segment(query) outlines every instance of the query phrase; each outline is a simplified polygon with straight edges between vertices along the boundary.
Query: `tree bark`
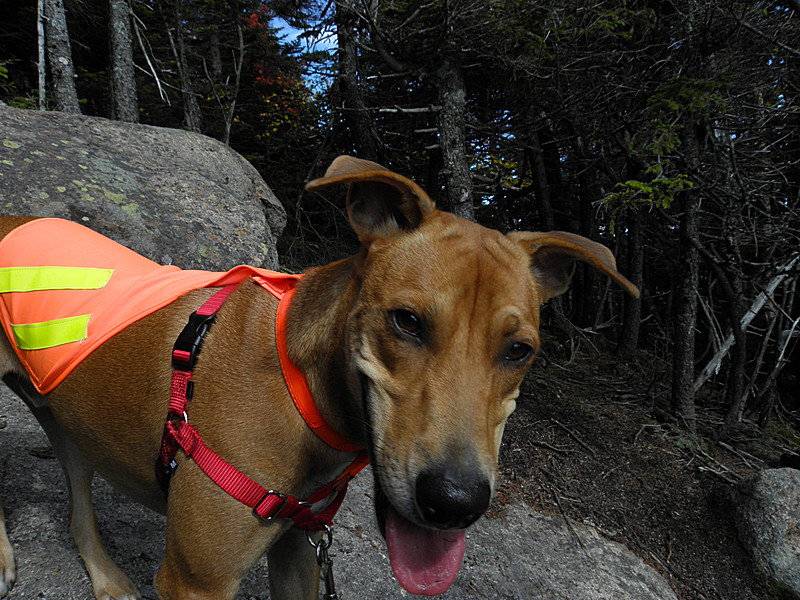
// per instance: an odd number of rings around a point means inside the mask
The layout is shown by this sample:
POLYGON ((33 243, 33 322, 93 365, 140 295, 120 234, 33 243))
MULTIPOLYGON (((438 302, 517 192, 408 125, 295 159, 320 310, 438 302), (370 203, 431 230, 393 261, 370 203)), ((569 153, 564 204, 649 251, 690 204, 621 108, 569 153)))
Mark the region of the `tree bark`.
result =
POLYGON ((181 90, 184 102, 184 126, 191 131, 201 132, 201 113, 199 103, 193 89, 192 76, 186 53, 182 10, 183 0, 176 0, 174 7, 174 15, 175 37, 171 32, 171 28, 167 27, 167 31, 181 81, 181 90))
POLYGON ((745 372, 747 361, 747 348, 745 330, 740 326, 744 315, 743 297, 744 293, 741 284, 741 277, 737 274, 733 274, 729 277, 723 272, 721 276, 726 277, 727 281, 723 285, 726 295, 730 293, 728 310, 732 333, 735 340, 728 381, 727 397, 729 408, 724 421, 717 434, 720 439, 727 437, 733 425, 740 421, 746 398, 744 393, 745 387, 745 372))
POLYGON ((112 119, 128 122, 138 122, 138 111, 137 92, 134 72, 133 47, 131 28, 131 8, 128 0, 109 0, 109 30, 111 58, 110 72, 112 105, 112 119))
POLYGON ((45 15, 45 9, 44 0, 38 0, 37 5, 38 58, 38 62, 37 66, 38 72, 38 110, 46 110, 46 74, 45 41, 45 31, 44 27, 45 15))
MULTIPOLYGON (((574 150, 579 162, 578 181, 578 192, 580 223, 579 232, 582 236, 596 241, 597 235, 597 223, 595 217, 594 202, 600 197, 595 184, 597 180, 591 158, 586 150, 580 130, 573 121, 574 150)), ((572 282, 574 303, 574 323, 580 327, 589 327, 595 324, 600 309, 598 295, 595 288, 595 269, 590 268, 586 265, 579 265, 577 273, 572 282)))
MULTIPOLYGON (((644 249, 642 241, 642 218, 636 207, 630 207, 627 212, 627 238, 626 277, 644 293, 643 278, 643 259, 644 249)), ((642 301, 641 296, 635 298, 625 293, 624 300, 623 324, 617 352, 623 357, 630 358, 634 355, 638 345, 641 322, 642 301)))
POLYGON ((682 214, 680 221, 679 264, 682 274, 678 279, 677 294, 673 316, 673 334, 674 338, 673 357, 672 411, 681 416, 689 431, 695 432, 696 428, 695 404, 693 387, 695 346, 695 329, 697 314, 697 291, 699 268, 698 253, 691 240, 697 233, 697 222, 698 204, 695 195, 690 189, 680 193, 680 203, 682 214))
POLYGON ((439 114, 439 127, 446 188, 449 210, 458 216, 475 221, 475 211, 472 199, 472 184, 466 150, 466 89, 461 66, 456 58, 449 53, 445 53, 438 71, 439 99, 442 108, 439 114))
MULTIPOLYGON (((694 390, 695 332, 697 319, 699 268, 699 235, 698 231, 699 197, 695 190, 689 188, 682 191, 677 195, 681 213, 679 221, 679 259, 678 268, 682 271, 678 277, 677 296, 673 314, 673 331, 674 335, 672 397, 672 410, 681 417, 687 428, 694 433, 696 429, 695 396, 694 390)), ((690 114, 684 118, 683 132, 681 139, 683 149, 682 160, 685 170, 692 173, 699 166, 699 143, 695 126, 690 114)))
POLYGON ((56 110, 68 113, 81 114, 75 83, 75 76, 71 53, 71 49, 63 0, 45 0, 45 16, 46 44, 51 73, 53 77, 53 89, 56 102, 56 110))
POLYGON ((343 101, 342 120, 346 128, 350 131, 355 151, 359 157, 375 161, 380 159, 376 137, 359 88, 358 77, 358 62, 355 29, 356 18, 350 2, 346 8, 337 1, 335 19, 338 42, 339 67, 338 84, 343 101))
POLYGON ((529 137, 530 147, 530 160, 534 192, 540 217, 540 229, 544 231, 552 231, 555 227, 555 223, 554 212, 552 206, 548 176, 538 132, 534 130, 529 137))
POLYGON ((211 68, 211 75, 214 81, 220 80, 222 73, 222 59, 220 45, 219 29, 214 28, 209 33, 209 48, 211 68))

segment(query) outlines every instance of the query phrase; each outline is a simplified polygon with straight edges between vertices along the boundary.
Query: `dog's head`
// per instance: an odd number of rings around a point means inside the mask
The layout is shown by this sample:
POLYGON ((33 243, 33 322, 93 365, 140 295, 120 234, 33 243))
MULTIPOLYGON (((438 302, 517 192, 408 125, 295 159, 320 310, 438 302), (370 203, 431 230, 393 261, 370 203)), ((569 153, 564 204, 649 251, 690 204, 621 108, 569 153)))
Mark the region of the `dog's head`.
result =
POLYGON ((378 519, 387 541, 391 564, 400 584, 411 593, 433 595, 442 593, 455 580, 464 550, 464 530, 486 511, 495 488, 499 448, 506 420, 514 409, 521 382, 539 347, 539 310, 543 302, 566 291, 576 260, 583 260, 618 281, 629 293, 638 294, 636 288, 616 271, 614 259, 607 248, 574 234, 517 232, 506 235, 436 209, 427 195, 415 183, 374 163, 343 156, 334 161, 323 178, 310 182, 307 189, 316 190, 335 183, 349 183, 348 212, 351 224, 367 250, 358 299, 349 317, 347 336, 351 391, 361 397, 374 468, 378 519))

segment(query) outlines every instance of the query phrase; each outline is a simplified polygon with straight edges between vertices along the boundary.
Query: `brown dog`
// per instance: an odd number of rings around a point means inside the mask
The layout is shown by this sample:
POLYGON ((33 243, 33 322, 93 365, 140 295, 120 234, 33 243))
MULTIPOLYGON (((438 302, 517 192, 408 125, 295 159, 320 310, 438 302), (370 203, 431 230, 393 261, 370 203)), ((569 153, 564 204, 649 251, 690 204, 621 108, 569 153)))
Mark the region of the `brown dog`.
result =
MULTIPOLYGON (((348 202, 349 220, 363 245, 359 255, 308 271, 298 285, 288 314, 286 338, 290 357, 305 375, 316 405, 331 427, 352 442, 369 448, 374 470, 377 512, 397 580, 412 593, 439 594, 454 580, 464 551, 464 529, 485 512, 495 487, 497 458, 505 422, 514 409, 519 386, 539 346, 539 306, 566 290, 575 260, 583 260, 613 278, 631 294, 639 293, 618 271, 608 249, 574 234, 517 232, 505 235, 437 210, 426 194, 411 181, 371 162, 341 156, 308 190, 317 190, 335 183, 351 183, 348 202)), ((166 557, 155 579, 162 599, 233 599, 243 575, 263 553, 268 551, 271 599, 317 598, 320 572, 305 535, 286 518, 265 522, 215 484, 179 451, 167 503, 152 472, 161 444, 170 386, 169 356, 186 320, 213 292, 207 289, 190 293, 127 327, 92 352, 50 394, 37 394, 8 339, 0 335, 0 369, 6 382, 25 400, 45 430, 63 466, 69 486, 71 529, 99 600, 138 598, 136 587, 107 556, 101 544, 91 504, 90 484, 94 471, 136 500, 167 515, 166 557)), ((188 416, 207 446, 262 485, 303 498, 338 475, 354 455, 331 448, 310 431, 290 399, 275 349, 276 299, 259 286, 247 281, 228 297, 207 337, 194 374, 195 390, 188 416)), ((15 578, 13 553, 0 520, 0 596, 8 592, 15 578)), ((30 219, 6 218, 0 221, 0 238, 30 219)))

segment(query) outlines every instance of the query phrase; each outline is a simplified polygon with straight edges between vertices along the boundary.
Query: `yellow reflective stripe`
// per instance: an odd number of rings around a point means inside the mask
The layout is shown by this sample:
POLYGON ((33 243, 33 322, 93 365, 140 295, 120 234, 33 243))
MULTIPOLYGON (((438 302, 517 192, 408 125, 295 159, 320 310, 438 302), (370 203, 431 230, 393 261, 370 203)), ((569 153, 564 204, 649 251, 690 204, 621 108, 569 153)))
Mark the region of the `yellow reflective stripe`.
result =
POLYGON ((86 290, 103 288, 108 282, 114 270, 110 269, 81 267, 40 266, 42 267, 8 267, 0 268, 0 293, 41 291, 46 290, 86 290))
POLYGON ((18 324, 10 324, 18 348, 22 350, 38 350, 80 341, 87 338, 87 327, 91 315, 83 315, 36 323, 18 324))

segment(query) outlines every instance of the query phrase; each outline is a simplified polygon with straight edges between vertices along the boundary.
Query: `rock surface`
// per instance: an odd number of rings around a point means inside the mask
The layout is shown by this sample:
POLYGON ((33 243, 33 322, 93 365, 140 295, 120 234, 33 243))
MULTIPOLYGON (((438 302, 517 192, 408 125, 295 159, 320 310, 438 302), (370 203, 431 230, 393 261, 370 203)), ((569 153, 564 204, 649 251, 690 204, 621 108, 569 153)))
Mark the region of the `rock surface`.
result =
POLYGON ((225 270, 240 263, 276 269, 279 263, 275 243, 286 222, 285 211, 256 170, 238 154, 212 138, 180 130, 174 130, 73 115, 0 107, 0 215, 23 215, 61 217, 80 222, 160 263, 210 270, 225 270))
MULTIPOLYGON (((481 520, 469 531, 464 562, 455 584, 441 598, 445 600, 523 600, 540 599, 597 600, 677 600, 665 580, 622 545, 604 540, 592 529, 576 523, 567 524, 562 517, 539 514, 521 503, 503 506, 499 517, 481 520)), ((47 448, 47 439, 20 400, 4 386, 0 386, 0 454, 4 459, 2 489, 10 537, 15 550, 19 577, 10 598, 60 600, 92 600, 90 583, 69 532, 66 495, 59 463, 38 449, 47 448)), ((385 544, 378 531, 372 506, 371 475, 367 470, 353 481, 348 497, 336 519, 333 555, 338 596, 346 600, 411 598, 396 582, 390 570, 385 544)), ((164 554, 164 519, 127 499, 98 479, 94 485, 95 505, 102 535, 110 555, 129 574, 147 600, 157 600, 152 581, 164 554)), ((249 573, 236 600, 268 599, 266 560, 262 559, 249 573)))
POLYGON ((747 479, 733 492, 736 525, 740 538, 760 569, 775 582, 800 597, 800 471, 790 468, 765 470, 747 479))

